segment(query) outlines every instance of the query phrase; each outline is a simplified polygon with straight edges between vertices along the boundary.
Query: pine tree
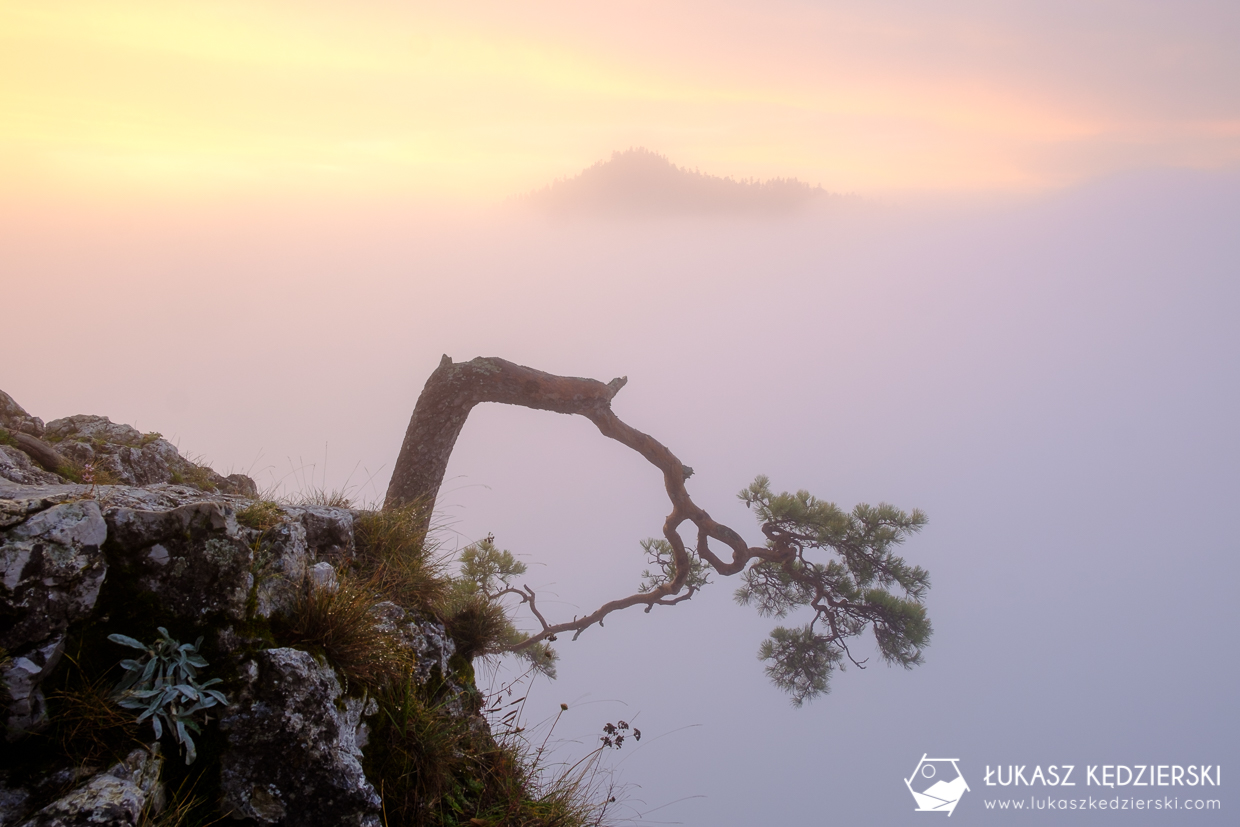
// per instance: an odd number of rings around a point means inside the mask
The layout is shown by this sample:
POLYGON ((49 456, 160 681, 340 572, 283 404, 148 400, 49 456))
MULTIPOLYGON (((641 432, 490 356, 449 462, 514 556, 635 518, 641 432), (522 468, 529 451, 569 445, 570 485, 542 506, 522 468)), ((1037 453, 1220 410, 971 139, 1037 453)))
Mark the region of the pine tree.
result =
POLYGON ((651 565, 635 593, 608 602, 589 615, 558 623, 548 621, 539 608, 534 590, 510 582, 524 570, 509 554, 490 547, 464 561, 482 591, 495 600, 512 595, 526 605, 541 627, 537 632, 513 639, 506 649, 546 658, 547 645, 561 633, 572 632, 574 639, 613 612, 633 606, 673 605, 688 600, 709 582, 710 574, 741 577, 735 601, 755 608, 761 616, 783 619, 797 612, 809 618, 802 626, 774 628, 758 652, 770 679, 798 705, 828 691, 831 672, 848 664, 865 665, 852 654, 849 642, 871 629, 883 660, 909 668, 920 663, 932 629, 923 603, 930 583, 928 573, 895 555, 896 548, 925 525, 927 516, 917 510, 908 513, 888 504, 858 505, 848 512, 805 491, 774 493, 762 475, 738 495, 756 517, 766 543, 750 547, 737 531, 714 520, 690 498, 685 485, 694 472, 661 443, 620 420, 611 409, 611 401, 628 380, 623 377, 604 383, 591 379, 557 376, 496 358, 478 358, 458 364, 445 355, 425 385, 413 412, 385 499, 386 509, 421 504, 423 530, 429 527, 431 511, 457 438, 471 409, 481 402, 496 402, 587 417, 607 436, 636 451, 661 470, 672 509, 663 526, 663 536, 641 542, 651 565), (698 529, 695 547, 688 548, 678 530, 686 521, 698 529), (712 541, 729 549, 719 556, 711 546, 712 541))

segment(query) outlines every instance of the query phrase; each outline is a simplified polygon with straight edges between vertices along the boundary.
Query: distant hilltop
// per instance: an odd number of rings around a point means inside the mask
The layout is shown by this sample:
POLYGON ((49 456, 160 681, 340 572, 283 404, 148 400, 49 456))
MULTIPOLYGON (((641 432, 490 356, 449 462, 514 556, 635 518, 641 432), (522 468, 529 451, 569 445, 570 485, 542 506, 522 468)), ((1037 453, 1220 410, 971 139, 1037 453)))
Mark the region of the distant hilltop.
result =
POLYGON ((613 152, 610 160, 597 162, 574 177, 557 180, 549 186, 522 196, 521 200, 541 210, 558 214, 668 215, 679 214, 735 214, 788 213, 807 207, 813 202, 837 197, 823 189, 792 178, 753 179, 739 180, 711 175, 677 166, 660 154, 643 148, 613 152))

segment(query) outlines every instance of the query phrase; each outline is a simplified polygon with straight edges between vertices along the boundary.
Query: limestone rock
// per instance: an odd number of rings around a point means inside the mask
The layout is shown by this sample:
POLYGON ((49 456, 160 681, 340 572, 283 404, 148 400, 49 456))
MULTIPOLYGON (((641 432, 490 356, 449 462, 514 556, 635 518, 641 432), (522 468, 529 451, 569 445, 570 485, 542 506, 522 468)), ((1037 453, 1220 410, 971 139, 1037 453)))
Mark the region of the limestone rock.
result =
POLYGON ((337 589, 339 584, 337 573, 335 569, 330 563, 324 562, 319 562, 309 569, 308 574, 312 587, 316 589, 327 589, 333 591, 337 589))
POLYGON ((113 423, 106 416, 76 415, 52 421, 45 431, 46 438, 55 444, 60 453, 82 466, 91 463, 121 484, 138 486, 171 481, 174 469, 179 470, 183 462, 177 449, 157 434, 144 434, 128 425, 113 423))
POLYGON ((374 710, 355 698, 340 704, 341 686, 331 667, 318 664, 308 652, 286 648, 261 651, 246 667, 246 689, 220 721, 229 746, 222 756, 221 785, 225 807, 241 818, 251 818, 262 824, 297 825, 307 827, 375 827, 379 826, 380 799, 362 771, 360 742, 366 738, 361 716, 374 710))
POLYGON ((440 622, 433 620, 421 620, 395 603, 385 601, 375 605, 371 611, 378 619, 378 625, 381 629, 397 632, 404 642, 418 655, 414 675, 418 683, 425 683, 437 667, 441 676, 448 676, 451 672, 449 661, 456 652, 455 644, 440 622))
POLYGON ((307 542, 319 558, 333 562, 352 557, 355 552, 354 513, 346 508, 319 506, 300 506, 288 509, 293 516, 299 517, 305 528, 307 542))
POLYGON ((49 444, 40 439, 29 434, 18 432, 9 432, 8 437, 13 446, 23 452, 36 464, 44 470, 58 475, 64 473, 67 467, 71 467, 72 463, 49 444))
POLYGON ((8 394, 0 389, 0 426, 10 431, 29 434, 35 437, 42 437, 44 432, 44 423, 40 418, 31 416, 8 394))
POLYGON ((107 569, 101 547, 107 534, 107 528, 97 502, 85 500, 57 504, 35 513, 23 522, 0 532, 0 646, 13 653, 63 632, 69 624, 86 617, 94 605, 107 569))
POLYGON ((299 521, 287 519, 276 526, 260 533, 260 566, 258 574, 257 599, 257 613, 260 617, 267 618, 291 606, 312 562, 304 525, 299 521))
POLYGON ((247 598, 253 584, 251 548, 242 540, 232 509, 220 502, 195 502, 164 511, 149 511, 126 508, 109 508, 106 515, 108 534, 107 552, 109 556, 136 573, 143 588, 156 594, 163 608, 182 618, 203 620, 215 614, 236 621, 245 619, 247 598))
POLYGON ((198 465, 183 457, 178 449, 157 433, 144 434, 129 425, 114 423, 105 416, 77 415, 52 421, 47 425, 44 435, 62 455, 81 467, 91 465, 96 475, 116 483, 133 486, 144 486, 159 483, 187 483, 201 489, 252 497, 257 496, 257 487, 249 477, 239 474, 224 477, 207 467, 198 465))
MULTIPOLYGON (((25 454, 46 472, 59 473, 64 465, 88 468, 97 481, 141 487, 158 483, 189 484, 203 490, 254 498, 259 495, 254 480, 242 474, 221 475, 182 456, 177 448, 156 433, 143 434, 129 425, 114 423, 105 416, 77 415, 55 420, 46 426, 40 418, 31 416, 7 393, 0 391, 0 426, 5 432, 3 442, 25 454)), ((23 484, 52 484, 62 481, 31 476, 15 457, 0 456, 0 476, 23 484)))
POLYGON ((7 771, 0 771, 0 827, 11 827, 20 823, 30 810, 29 802, 31 797, 30 791, 22 787, 8 787, 7 771))
POLYGON ((61 483, 62 478, 35 465, 27 454, 14 446, 0 444, 0 477, 18 483, 29 485, 49 485, 61 483))
POLYGON ((7 711, 5 723, 6 739, 12 741, 29 732, 39 730, 45 722, 47 715, 46 702, 40 684, 51 674, 61 659, 65 637, 61 635, 16 656, 0 672, 0 678, 8 697, 7 711))
POLYGON ((159 778, 163 762, 156 744, 152 750, 142 749, 134 750, 128 757, 105 772, 95 776, 82 786, 40 810, 21 827, 137 827, 145 808, 157 813, 163 806, 164 790, 159 778))

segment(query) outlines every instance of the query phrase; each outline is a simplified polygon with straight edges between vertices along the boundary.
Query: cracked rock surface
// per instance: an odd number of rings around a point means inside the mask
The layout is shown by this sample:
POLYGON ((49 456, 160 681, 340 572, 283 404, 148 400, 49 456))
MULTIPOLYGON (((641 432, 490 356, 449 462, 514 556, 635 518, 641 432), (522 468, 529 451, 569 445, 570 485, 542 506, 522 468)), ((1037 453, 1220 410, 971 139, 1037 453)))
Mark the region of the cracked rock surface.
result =
POLYGON ((300 649, 267 649, 246 667, 246 689, 221 724, 230 745, 222 762, 221 781, 227 806, 236 813, 264 824, 290 823, 313 827, 337 825, 379 827, 380 799, 362 771, 360 742, 365 740, 362 716, 367 710, 367 702, 354 698, 338 703, 343 692, 334 672, 300 649))
MULTIPOLYGON (((168 442, 100 417, 74 416, 44 424, 0 391, 0 601, 0 751, 0 827, 137 827, 158 813, 176 786, 162 780, 170 764, 183 768, 186 753, 167 727, 158 741, 148 719, 107 756, 73 761, 66 752, 47 757, 47 744, 56 742, 71 675, 87 676, 79 660, 94 658, 90 680, 96 680, 105 705, 122 672, 122 659, 149 657, 109 638, 118 633, 153 647, 160 626, 184 644, 201 637, 199 681, 217 677, 228 701, 195 718, 198 767, 204 767, 216 814, 259 825, 377 827, 381 822, 381 797, 364 770, 364 756, 379 707, 358 685, 351 688, 320 652, 277 645, 278 624, 310 589, 337 590, 358 548, 354 525, 362 513, 341 507, 257 503, 252 483, 229 486, 200 473, 197 485, 171 481, 174 475, 190 470, 168 442), (77 483, 43 468, 4 434, 41 440, 75 463, 94 463, 128 484, 77 483), (261 505, 262 522, 244 515, 261 505), (26 760, 41 755, 37 772, 26 760)), ((377 628, 392 633, 409 650, 413 683, 435 687, 437 705, 479 727, 472 682, 452 671, 456 648, 441 623, 378 598, 368 612, 377 628)))

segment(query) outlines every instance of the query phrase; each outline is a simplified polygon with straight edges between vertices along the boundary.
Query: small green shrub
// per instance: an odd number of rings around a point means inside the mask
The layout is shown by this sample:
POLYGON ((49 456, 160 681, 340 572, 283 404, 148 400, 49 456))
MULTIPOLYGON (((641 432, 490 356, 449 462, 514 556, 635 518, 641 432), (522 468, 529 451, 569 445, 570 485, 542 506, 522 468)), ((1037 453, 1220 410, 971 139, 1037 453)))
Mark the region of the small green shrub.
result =
POLYGON ((503 605, 481 592, 459 591, 449 603, 443 621, 446 629, 455 643, 458 654, 470 660, 480 656, 497 653, 513 642, 514 630, 503 605))
POLYGON ((526 573, 527 567, 506 550, 500 550, 494 544, 493 534, 486 538, 472 544, 462 551, 460 558, 460 569, 462 579, 472 584, 478 591, 491 594, 508 587, 511 578, 526 573))
POLYGON ((538 672, 554 678, 557 655, 547 642, 542 641, 514 650, 527 636, 518 630, 511 620, 508 609, 501 601, 512 590, 511 579, 526 572, 526 567, 509 552, 496 547, 492 535, 464 549, 460 556, 460 578, 453 581, 443 615, 445 625, 456 643, 459 652, 469 658, 507 653, 512 653, 525 660, 538 672))
POLYGON ((214 492, 218 490, 213 478, 215 474, 208 468, 190 462, 181 475, 184 483, 206 492, 214 492))
POLYGON ((283 512, 279 504, 270 500, 258 500, 238 511, 236 516, 239 523, 251 529, 265 531, 278 525, 283 518, 283 512))
POLYGON ((120 665, 126 673, 115 689, 114 696, 121 708, 142 710, 137 722, 150 719, 157 738, 162 738, 164 724, 186 752, 186 764, 192 764, 197 756, 196 747, 190 733, 201 734, 201 729, 193 719, 199 712, 218 705, 229 705, 226 696, 218 690, 207 688, 222 681, 218 677, 199 684, 196 670, 209 664, 198 652, 204 638, 199 637, 195 644, 183 644, 170 637, 165 627, 158 627, 162 639, 150 647, 126 635, 112 634, 107 638, 115 643, 147 652, 144 658, 123 660, 120 665))

